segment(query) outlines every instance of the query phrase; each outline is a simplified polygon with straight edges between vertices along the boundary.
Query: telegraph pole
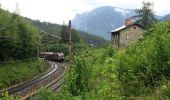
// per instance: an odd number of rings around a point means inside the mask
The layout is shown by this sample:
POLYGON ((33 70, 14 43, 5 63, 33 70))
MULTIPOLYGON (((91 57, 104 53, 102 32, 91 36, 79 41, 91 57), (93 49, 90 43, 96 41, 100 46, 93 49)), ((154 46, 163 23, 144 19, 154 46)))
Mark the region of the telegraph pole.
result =
POLYGON ((71 32, 71 20, 69 20, 68 30, 69 38, 69 43, 68 41, 69 47, 69 65, 71 65, 72 59, 72 45, 71 32))

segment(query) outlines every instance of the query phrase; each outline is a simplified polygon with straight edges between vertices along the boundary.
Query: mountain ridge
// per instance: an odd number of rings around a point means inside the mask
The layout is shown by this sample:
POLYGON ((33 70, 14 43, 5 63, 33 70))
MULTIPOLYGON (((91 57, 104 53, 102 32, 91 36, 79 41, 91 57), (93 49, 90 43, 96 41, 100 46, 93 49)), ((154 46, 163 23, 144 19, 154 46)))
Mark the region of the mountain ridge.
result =
MULTIPOLYGON (((126 9, 117 7, 107 6, 103 6, 94 9, 90 11, 79 14, 78 15, 77 13, 72 22, 73 24, 73 28, 93 34, 104 38, 107 40, 110 40, 111 38, 110 34, 108 34, 108 32, 121 26, 124 25, 124 22, 126 18, 130 18, 136 14, 134 9, 126 9)), ((162 16, 155 15, 157 16, 154 16, 158 19, 160 19, 162 16)))
POLYGON ((161 21, 165 21, 170 20, 170 14, 168 14, 166 15, 159 20, 161 21))
POLYGON ((77 14, 73 20, 73 27, 78 30, 84 31, 92 34, 97 35, 101 37, 103 37, 108 40, 110 40, 110 34, 107 33, 115 28, 122 26, 124 23, 125 18, 131 17, 131 16, 135 14, 135 11, 131 9, 125 9, 116 7, 106 6, 101 6, 103 7, 95 8, 94 10, 80 14, 77 14))

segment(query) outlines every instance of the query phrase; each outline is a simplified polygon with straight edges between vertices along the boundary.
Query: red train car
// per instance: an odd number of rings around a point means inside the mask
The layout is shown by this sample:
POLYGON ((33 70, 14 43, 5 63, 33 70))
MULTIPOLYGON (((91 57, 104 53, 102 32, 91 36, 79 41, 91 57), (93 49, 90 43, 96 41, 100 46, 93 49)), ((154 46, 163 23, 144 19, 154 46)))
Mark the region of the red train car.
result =
POLYGON ((56 52, 40 52, 39 57, 42 58, 46 59, 47 60, 60 61, 58 62, 64 61, 64 53, 56 52))

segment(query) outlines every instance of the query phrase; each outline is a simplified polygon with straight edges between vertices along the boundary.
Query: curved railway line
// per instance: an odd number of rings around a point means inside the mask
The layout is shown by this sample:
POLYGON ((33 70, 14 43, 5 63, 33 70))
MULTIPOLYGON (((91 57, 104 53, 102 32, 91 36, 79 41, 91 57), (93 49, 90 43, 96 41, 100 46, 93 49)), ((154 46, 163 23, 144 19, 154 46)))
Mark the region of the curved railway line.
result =
POLYGON ((50 61, 48 62, 50 65, 50 69, 47 70, 43 75, 35 77, 34 79, 27 81, 24 82, 19 84, 6 89, 3 91, 1 91, 1 93, 5 91, 8 91, 9 94, 14 96, 15 97, 22 97, 22 99, 27 99, 31 96, 36 94, 38 89, 43 86, 46 86, 44 87, 49 88, 53 86, 55 91, 55 89, 58 89, 59 84, 59 80, 63 77, 64 73, 63 73, 65 68, 62 67, 66 67, 65 66, 59 63, 50 61), (54 87, 54 84, 58 84, 58 86, 54 87))
MULTIPOLYGON (((60 88, 61 84, 59 84, 59 81, 63 78, 64 74, 64 71, 59 77, 48 85, 47 84, 46 88, 49 88, 55 91, 56 91, 60 88)), ((59 64, 59 67, 60 65, 63 69, 64 68, 68 65, 64 65, 67 63, 63 64, 59 64)))

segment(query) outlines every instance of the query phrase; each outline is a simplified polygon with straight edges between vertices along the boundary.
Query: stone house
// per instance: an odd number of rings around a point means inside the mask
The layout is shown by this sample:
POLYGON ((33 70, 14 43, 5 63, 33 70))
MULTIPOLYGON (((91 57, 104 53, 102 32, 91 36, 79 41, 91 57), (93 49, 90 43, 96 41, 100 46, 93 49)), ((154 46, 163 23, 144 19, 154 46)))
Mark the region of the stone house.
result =
POLYGON ((131 45, 129 44, 136 41, 141 37, 142 37, 143 32, 144 34, 144 29, 141 25, 133 23, 132 23, 131 19, 126 19, 125 21, 125 25, 120 27, 116 29, 111 31, 110 34, 111 32, 111 39, 112 39, 111 41, 113 45, 113 47, 117 49, 120 48, 124 48, 129 46, 127 45, 131 45))

